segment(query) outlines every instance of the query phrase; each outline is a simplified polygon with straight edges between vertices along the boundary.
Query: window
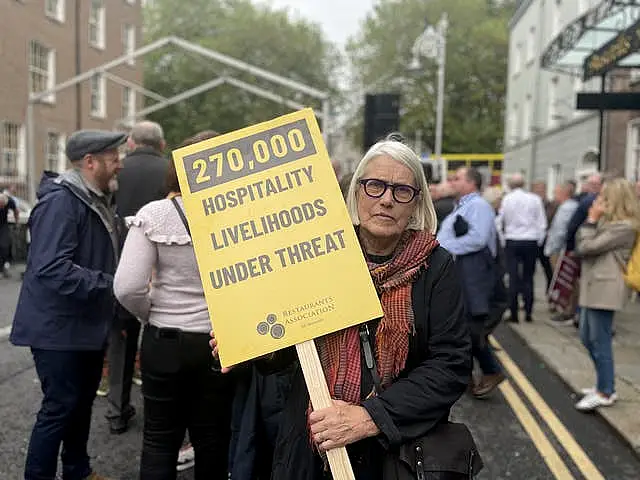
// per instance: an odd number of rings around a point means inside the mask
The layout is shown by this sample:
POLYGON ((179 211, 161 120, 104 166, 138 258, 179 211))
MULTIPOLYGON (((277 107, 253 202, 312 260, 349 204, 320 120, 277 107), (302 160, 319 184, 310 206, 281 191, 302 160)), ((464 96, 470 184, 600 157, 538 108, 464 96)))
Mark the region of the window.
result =
POLYGON ((509 139, 509 143, 513 145, 514 144, 518 143, 520 139, 518 133, 518 115, 519 109, 518 104, 515 104, 512 110, 510 117, 509 139))
POLYGON ((589 4, 589 0, 578 0, 578 16, 584 13, 590 6, 589 4))
POLYGON ((91 0, 89 16, 89 43, 96 48, 103 49, 105 48, 105 9, 102 0, 91 0))
POLYGON ((558 101, 557 94, 558 82, 558 78, 554 77, 549 83, 548 96, 548 127, 552 128, 555 126, 558 119, 558 101))
POLYGON ((135 5, 136 1, 137 0, 125 0, 126 3, 130 5, 135 5))
POLYGON ((47 141, 46 145, 45 152, 46 163, 45 168, 50 171, 58 171, 60 151, 59 145, 60 137, 57 133, 53 132, 48 132, 47 137, 47 141))
POLYGON ((640 124, 638 120, 634 120, 628 125, 627 142, 627 158, 625 175, 627 179, 640 180, 640 124))
POLYGON ((534 61, 536 52, 536 30, 535 26, 532 26, 529 31, 529 36, 527 44, 527 63, 534 61))
POLYGON ((529 138, 530 134, 531 116, 531 95, 527 95, 526 99, 523 106, 522 113, 522 128, 521 137, 523 140, 529 138))
POLYGON ((135 99, 135 92, 129 87, 124 87, 123 90, 122 107, 122 111, 121 116, 124 121, 124 123, 128 125, 133 123, 136 110, 135 99))
POLYGON ((551 166, 547 168, 547 189, 546 194, 548 199, 553 199, 556 185, 561 184, 563 180, 562 177, 562 165, 558 163, 551 166))
MULTIPOLYGON (((32 40, 29 45, 29 73, 30 93, 36 93, 46 91, 55 86, 55 52, 39 43, 32 40)), ((55 102, 55 94, 50 94, 43 100, 50 103, 55 102)))
POLYGON ((17 176, 19 172, 18 166, 20 150, 19 148, 20 130, 20 125, 8 122, 4 122, 2 125, 2 135, 0 139, 1 152, 2 156, 0 162, 0 175, 5 176, 17 176))
POLYGON ((91 90, 90 107, 91 115, 100 118, 104 118, 106 114, 106 97, 105 78, 100 74, 96 74, 91 79, 91 90))
POLYGON ((513 65, 513 69, 512 71, 514 76, 519 74, 521 70, 522 64, 522 43, 517 43, 514 49, 513 65))
POLYGON ((561 24, 561 8, 562 0, 553 0, 551 3, 552 14, 551 25, 551 39, 555 38, 560 32, 561 24))
POLYGON ((45 0, 45 12, 47 16, 60 22, 65 22, 65 0, 45 0))
MULTIPOLYGON (((123 27, 122 35, 123 49, 123 54, 128 54, 134 52, 136 47, 135 44, 135 27, 131 25, 125 24, 123 27)), ((135 58, 131 57, 128 61, 127 59, 127 64, 131 65, 135 65, 135 58)))

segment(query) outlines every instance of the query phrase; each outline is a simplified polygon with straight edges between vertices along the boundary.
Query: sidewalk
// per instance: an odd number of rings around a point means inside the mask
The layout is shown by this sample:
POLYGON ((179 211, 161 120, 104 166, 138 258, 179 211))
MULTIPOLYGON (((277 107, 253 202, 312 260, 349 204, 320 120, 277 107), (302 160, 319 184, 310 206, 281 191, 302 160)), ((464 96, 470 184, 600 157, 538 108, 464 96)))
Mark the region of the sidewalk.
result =
MULTIPOLYGON (((595 370, 586 350, 582 345, 576 327, 551 325, 548 321, 550 317, 544 297, 544 278, 540 275, 536 275, 536 303, 533 314, 534 323, 509 324, 513 331, 517 334, 540 356, 550 369, 560 376, 567 385, 576 392, 595 384, 595 370)), ((619 399, 612 407, 598 409, 598 413, 640 454, 640 303, 629 304, 626 310, 617 314, 614 321, 616 333, 613 343, 615 360, 616 388, 619 399)))

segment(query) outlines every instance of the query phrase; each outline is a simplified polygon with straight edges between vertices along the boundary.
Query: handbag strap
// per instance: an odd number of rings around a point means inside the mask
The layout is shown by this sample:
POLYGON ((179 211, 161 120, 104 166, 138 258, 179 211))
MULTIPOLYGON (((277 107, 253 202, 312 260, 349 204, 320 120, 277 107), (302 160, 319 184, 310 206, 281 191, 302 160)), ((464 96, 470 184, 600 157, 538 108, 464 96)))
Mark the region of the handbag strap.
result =
POLYGON ((371 345, 369 329, 368 324, 360 324, 359 331, 361 343, 364 354, 366 366, 370 372, 373 380, 376 393, 378 394, 382 393, 382 389, 381 380, 379 375, 375 358, 371 345))
POLYGON ((175 208, 178 213, 181 220, 189 236, 191 236, 190 229, 185 215, 182 209, 178 203, 176 197, 172 197, 171 200, 175 208))

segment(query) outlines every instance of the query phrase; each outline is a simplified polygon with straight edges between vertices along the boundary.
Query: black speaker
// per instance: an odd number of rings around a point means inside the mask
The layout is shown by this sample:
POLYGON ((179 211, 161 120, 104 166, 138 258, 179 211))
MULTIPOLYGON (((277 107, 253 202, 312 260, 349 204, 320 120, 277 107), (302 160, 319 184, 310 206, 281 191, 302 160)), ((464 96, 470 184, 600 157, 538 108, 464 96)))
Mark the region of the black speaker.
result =
POLYGON ((374 144, 385 137, 389 133, 399 130, 399 114, 400 96, 397 94, 367 94, 365 98, 364 139, 364 151, 366 151, 374 144))

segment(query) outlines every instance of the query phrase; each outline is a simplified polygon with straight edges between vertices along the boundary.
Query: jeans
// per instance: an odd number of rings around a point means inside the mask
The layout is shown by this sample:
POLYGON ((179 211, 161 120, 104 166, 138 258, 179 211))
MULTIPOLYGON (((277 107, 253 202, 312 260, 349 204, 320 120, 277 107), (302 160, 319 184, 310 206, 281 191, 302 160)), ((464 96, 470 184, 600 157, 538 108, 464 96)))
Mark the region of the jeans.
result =
POLYGON ((488 320, 488 315, 470 316, 470 327, 472 347, 472 355, 477 361, 484 375, 493 375, 503 372, 494 354, 489 342, 488 337, 485 333, 484 326, 488 320))
POLYGON ((601 310, 584 307, 580 308, 580 334, 582 342, 587 349, 596 368, 597 380, 596 388, 600 392, 606 395, 610 395, 615 392, 614 379, 614 363, 612 347, 612 331, 613 317, 615 312, 611 310, 601 310))
POLYGON ((507 240, 505 249, 506 259, 509 277, 509 286, 510 308, 512 319, 518 319, 518 295, 522 294, 525 306, 525 313, 527 317, 531 316, 533 304, 533 280, 538 252, 538 246, 536 241, 519 241, 507 240))
POLYGON ((189 333, 174 329, 161 329, 149 325, 144 329, 141 352, 142 389, 144 400, 144 425, 140 472, 140 480, 175 480, 178 453, 187 430, 195 453, 194 479, 199 480, 226 480, 228 476, 228 455, 231 431, 231 407, 234 391, 233 375, 220 373, 212 356, 208 333, 189 333))
POLYGON ((494 375, 502 372, 502 370, 494 354, 489 342, 485 342, 481 347, 472 342, 472 353, 478 362, 479 366, 483 373, 483 375, 494 375))
POLYGON ((63 480, 82 480, 91 473, 87 448, 91 420, 92 406, 101 377, 104 351, 57 351, 32 348, 32 353, 44 396, 30 439, 25 466, 25 480, 53 480, 56 476, 58 453, 62 444, 63 480))

